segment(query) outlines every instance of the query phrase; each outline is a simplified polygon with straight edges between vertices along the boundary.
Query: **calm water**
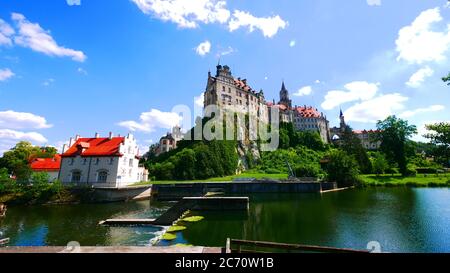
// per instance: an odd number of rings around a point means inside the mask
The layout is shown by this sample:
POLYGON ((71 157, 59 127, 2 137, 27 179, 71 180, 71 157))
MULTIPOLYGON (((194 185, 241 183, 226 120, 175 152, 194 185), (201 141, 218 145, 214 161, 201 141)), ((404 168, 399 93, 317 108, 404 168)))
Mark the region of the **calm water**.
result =
MULTIPOLYGON (((178 239, 170 244, 183 243, 208 246, 224 246, 226 238, 257 240, 365 249, 369 241, 379 241, 383 251, 394 252, 450 252, 450 189, 433 189, 381 188, 377 189, 353 190, 323 194, 284 194, 254 195, 250 196, 250 213, 229 212, 201 213, 205 217, 204 221, 188 224, 188 229, 178 234, 178 239)), ((97 225, 98 221, 109 218, 157 217, 171 204, 163 203, 137 202, 139 203, 66 206, 58 207, 22 207, 10 208, 6 219, 1 222, 0 230, 4 237, 10 237, 13 245, 64 245, 71 241, 78 241, 83 245, 149 245, 150 240, 160 234, 161 230, 145 227, 101 227, 97 225)), ((162 241, 162 245, 170 243, 162 241)))

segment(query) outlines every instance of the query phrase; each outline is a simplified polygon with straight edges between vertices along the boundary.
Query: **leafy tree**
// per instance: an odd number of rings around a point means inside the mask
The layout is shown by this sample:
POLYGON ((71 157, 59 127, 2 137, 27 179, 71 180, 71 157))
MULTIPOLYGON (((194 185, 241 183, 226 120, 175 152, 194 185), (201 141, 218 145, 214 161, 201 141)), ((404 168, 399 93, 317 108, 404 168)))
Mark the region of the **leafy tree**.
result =
POLYGON ((175 165, 175 169, 176 171, 174 174, 175 178, 183 180, 191 180, 195 179, 195 163, 196 161, 195 154, 194 150, 190 149, 185 149, 176 155, 175 165))
POLYGON ((355 159, 344 151, 340 150, 332 150, 327 157, 329 161, 326 167, 329 181, 336 181, 339 187, 345 187, 357 185, 360 182, 358 177, 359 173, 358 165, 355 159))
POLYGON ((378 121, 377 126, 379 133, 376 138, 381 141, 381 150, 384 152, 388 159, 398 164, 399 170, 402 175, 407 175, 407 156, 406 158, 407 143, 408 139, 417 133, 417 128, 413 125, 409 125, 407 121, 396 117, 397 116, 390 116, 383 121, 378 121))
POLYGON ((363 146, 361 141, 353 131, 350 126, 346 126, 346 127, 341 137, 340 142, 340 148, 347 152, 348 154, 353 156, 356 160, 359 166, 360 172, 367 174, 372 172, 372 164, 370 160, 366 150, 363 146))
POLYGON ((311 177, 315 178, 319 177, 322 173, 322 171, 320 166, 317 162, 315 163, 304 163, 296 166, 295 169, 295 173, 297 177, 311 177))
POLYGON ((431 143, 435 145, 434 154, 437 157, 442 159, 442 160, 447 166, 450 165, 450 123, 446 122, 440 122, 442 123, 431 124, 426 126, 426 129, 432 132, 425 135, 426 138, 430 139, 431 143))
POLYGON ((384 154, 377 152, 376 152, 372 158, 372 164, 374 173, 378 175, 384 174, 389 167, 389 163, 385 157, 384 154))
POLYGON ((449 72, 448 76, 442 78, 442 80, 450 86, 450 74, 449 72))
POLYGON ((299 145, 306 147, 310 149, 319 151, 323 151, 327 148, 323 142, 321 137, 319 133, 314 131, 300 131, 295 133, 295 147, 299 145))
POLYGON ((2 158, 0 158, 0 168, 6 168, 10 174, 16 175, 18 181, 22 182, 26 182, 30 177, 32 173, 28 163, 35 158, 50 158, 54 156, 57 152, 56 148, 50 147, 43 148, 34 146, 29 142, 23 141, 16 144, 14 148, 9 151, 5 152, 2 158))

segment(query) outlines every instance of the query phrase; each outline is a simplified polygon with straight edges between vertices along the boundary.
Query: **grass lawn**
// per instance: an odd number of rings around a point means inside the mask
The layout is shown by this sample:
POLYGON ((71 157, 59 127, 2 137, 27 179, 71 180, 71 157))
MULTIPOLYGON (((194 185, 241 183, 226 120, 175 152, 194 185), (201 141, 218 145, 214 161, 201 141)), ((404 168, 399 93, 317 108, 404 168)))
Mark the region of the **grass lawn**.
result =
POLYGON ((264 178, 273 179, 287 179, 289 175, 285 174, 269 174, 254 172, 247 172, 242 174, 230 176, 221 177, 213 178, 205 180, 183 181, 155 181, 143 182, 135 184, 135 185, 139 185, 162 184, 167 184, 190 183, 198 183, 219 182, 230 182, 234 180, 234 179, 243 178, 253 178, 260 179, 264 178))
POLYGON ((425 175, 421 174, 414 177, 403 177, 399 175, 382 175, 378 176, 374 175, 364 175, 360 176, 366 186, 403 186, 426 187, 446 187, 450 186, 450 174, 441 174, 437 175, 433 174, 425 175))

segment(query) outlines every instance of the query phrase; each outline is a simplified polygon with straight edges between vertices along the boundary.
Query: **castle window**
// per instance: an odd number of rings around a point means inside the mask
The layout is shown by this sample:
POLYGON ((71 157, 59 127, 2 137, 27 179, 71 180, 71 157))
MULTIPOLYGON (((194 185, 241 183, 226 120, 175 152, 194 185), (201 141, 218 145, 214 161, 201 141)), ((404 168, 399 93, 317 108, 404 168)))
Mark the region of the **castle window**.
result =
POLYGON ((100 183, 105 183, 107 182, 108 172, 105 170, 100 170, 97 174, 97 182, 100 183))
POLYGON ((110 158, 110 160, 109 164, 112 165, 114 161, 114 158, 110 158))
POLYGON ((133 163, 134 163, 132 158, 131 160, 130 158, 129 163, 129 167, 133 167, 133 163))
POLYGON ((225 92, 226 89, 225 86, 222 86, 223 93, 224 92, 225 92))
POLYGON ((83 160, 83 165, 86 165, 87 163, 87 159, 85 157, 83 160))
POLYGON ((73 171, 72 170, 71 182, 74 183, 79 183, 81 180, 81 171, 77 170, 73 171))
POLYGON ((100 159, 98 158, 96 158, 95 163, 95 165, 98 165, 100 161, 100 159))

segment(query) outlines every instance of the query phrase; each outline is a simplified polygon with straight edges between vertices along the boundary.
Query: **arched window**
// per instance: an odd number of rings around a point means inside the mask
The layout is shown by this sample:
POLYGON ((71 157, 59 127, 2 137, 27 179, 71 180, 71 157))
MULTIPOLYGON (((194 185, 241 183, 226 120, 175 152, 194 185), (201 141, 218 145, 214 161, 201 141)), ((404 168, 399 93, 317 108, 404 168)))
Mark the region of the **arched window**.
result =
POLYGON ((101 183, 105 183, 107 182, 108 172, 105 170, 100 170, 99 172, 98 170, 97 177, 97 182, 101 183))
POLYGON ((71 182, 74 183, 79 183, 81 180, 81 175, 82 175, 81 171, 77 170, 73 170, 75 171, 72 171, 71 182))

